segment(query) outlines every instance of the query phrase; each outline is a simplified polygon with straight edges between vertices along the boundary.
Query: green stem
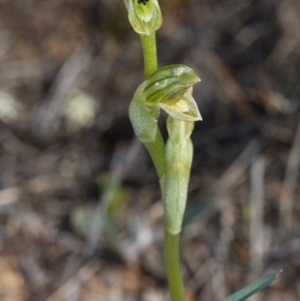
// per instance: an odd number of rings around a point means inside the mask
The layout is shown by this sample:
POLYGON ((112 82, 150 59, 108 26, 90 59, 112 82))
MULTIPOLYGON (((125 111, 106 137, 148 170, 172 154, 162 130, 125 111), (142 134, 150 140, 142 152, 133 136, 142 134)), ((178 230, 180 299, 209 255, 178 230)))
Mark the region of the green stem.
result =
POLYGON ((179 244, 180 234, 174 235, 165 230, 164 247, 164 256, 167 275, 169 287, 170 292, 172 301, 185 301, 185 295, 183 283, 181 273, 179 255, 179 244))
MULTIPOLYGON (((164 246, 164 257, 169 287, 172 301, 185 301, 185 295, 183 283, 181 275, 179 252, 179 241, 180 235, 172 235, 165 229, 164 246)), ((155 32, 150 35, 139 35, 142 43, 146 80, 154 72, 157 70, 157 53, 155 32)), ((160 180, 162 180, 162 178, 165 173, 166 166, 165 161, 165 145, 159 130, 154 142, 145 144, 154 163, 156 169, 160 180)))
POLYGON ((145 78, 148 79, 151 74, 157 70, 157 55, 156 40, 156 36, 154 31, 152 34, 148 35, 142 35, 141 33, 140 37, 142 44, 144 60, 145 74, 145 78))

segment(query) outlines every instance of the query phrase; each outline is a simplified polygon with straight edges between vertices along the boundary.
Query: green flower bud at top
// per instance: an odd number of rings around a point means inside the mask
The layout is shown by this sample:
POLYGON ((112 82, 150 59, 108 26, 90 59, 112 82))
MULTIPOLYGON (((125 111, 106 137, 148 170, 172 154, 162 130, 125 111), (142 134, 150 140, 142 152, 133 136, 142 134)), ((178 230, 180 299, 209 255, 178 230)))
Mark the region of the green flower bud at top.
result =
POLYGON ((184 65, 178 65, 171 65, 161 68, 154 72, 144 84, 144 93, 145 101, 147 105, 152 106, 162 103, 169 104, 169 105, 174 104, 181 100, 186 92, 195 84, 200 81, 199 77, 196 74, 192 69, 184 65))
POLYGON ((160 8, 157 0, 124 0, 128 13, 129 20, 134 30, 139 34, 149 35, 158 29, 159 29, 162 24, 162 17, 160 8))
POLYGON ((161 183, 164 203, 165 217, 165 225, 168 232, 174 235, 178 234, 181 230, 183 217, 186 205, 189 179, 193 153, 193 146, 190 137, 194 127, 194 122, 187 122, 178 120, 168 116, 167 127, 169 135, 169 138, 166 145, 166 171, 161 183))

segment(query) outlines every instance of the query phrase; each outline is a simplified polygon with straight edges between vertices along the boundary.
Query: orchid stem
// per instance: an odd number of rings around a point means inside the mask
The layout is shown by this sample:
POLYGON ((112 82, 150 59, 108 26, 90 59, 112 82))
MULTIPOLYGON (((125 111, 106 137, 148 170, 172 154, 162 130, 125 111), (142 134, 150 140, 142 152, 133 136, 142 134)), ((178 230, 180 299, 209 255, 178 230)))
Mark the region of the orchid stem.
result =
MULTIPOLYGON (((165 226, 164 249, 164 258, 169 288, 172 301, 185 301, 185 295, 182 277, 180 268, 179 245, 180 234, 173 235, 167 231, 165 226)), ((145 78, 148 79, 151 75, 151 74, 157 70, 157 52, 155 32, 149 35, 139 35, 142 43, 145 71, 145 78)), ((165 173, 166 168, 165 159, 165 145, 162 137, 160 131, 158 131, 154 142, 145 145, 148 150, 153 161, 160 180, 161 181, 165 173)))
POLYGON ((156 40, 156 36, 155 32, 154 32, 149 35, 140 34, 141 43, 142 43, 143 52, 144 60, 145 78, 148 79, 152 73, 156 71, 157 69, 157 53, 156 40))

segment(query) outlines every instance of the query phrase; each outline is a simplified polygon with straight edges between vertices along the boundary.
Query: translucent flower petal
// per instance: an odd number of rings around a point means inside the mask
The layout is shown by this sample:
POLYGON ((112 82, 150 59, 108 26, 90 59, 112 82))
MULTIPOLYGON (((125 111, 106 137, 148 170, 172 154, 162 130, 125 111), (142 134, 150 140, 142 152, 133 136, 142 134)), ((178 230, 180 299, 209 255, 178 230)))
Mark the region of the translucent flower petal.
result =
POLYGON ((169 104, 161 103, 157 105, 161 108, 172 117, 175 119, 183 121, 193 122, 202 120, 202 118, 197 106, 196 102, 192 96, 190 92, 187 92, 181 100, 175 104, 167 105, 169 104))

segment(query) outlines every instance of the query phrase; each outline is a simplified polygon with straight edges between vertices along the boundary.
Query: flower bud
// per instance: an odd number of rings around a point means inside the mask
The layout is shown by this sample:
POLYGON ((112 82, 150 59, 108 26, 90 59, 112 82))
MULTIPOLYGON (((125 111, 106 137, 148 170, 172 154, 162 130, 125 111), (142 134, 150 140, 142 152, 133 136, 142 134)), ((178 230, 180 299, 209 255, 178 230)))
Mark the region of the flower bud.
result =
POLYGON ((159 29, 162 23, 162 17, 160 8, 157 0, 124 0, 128 13, 129 20, 134 30, 139 34, 149 35, 158 29, 159 29))
POLYGON ((169 116, 167 122, 167 127, 169 135, 169 138, 166 145, 166 171, 161 183, 164 202, 165 218, 166 229, 173 235, 179 234, 181 230, 183 217, 186 205, 189 179, 193 153, 193 147, 190 136, 194 127, 194 122, 179 121, 169 116))

